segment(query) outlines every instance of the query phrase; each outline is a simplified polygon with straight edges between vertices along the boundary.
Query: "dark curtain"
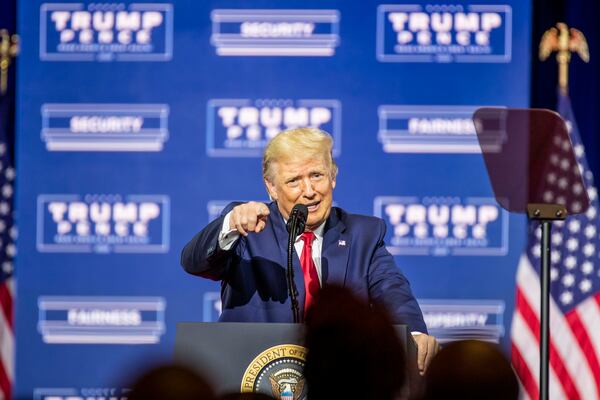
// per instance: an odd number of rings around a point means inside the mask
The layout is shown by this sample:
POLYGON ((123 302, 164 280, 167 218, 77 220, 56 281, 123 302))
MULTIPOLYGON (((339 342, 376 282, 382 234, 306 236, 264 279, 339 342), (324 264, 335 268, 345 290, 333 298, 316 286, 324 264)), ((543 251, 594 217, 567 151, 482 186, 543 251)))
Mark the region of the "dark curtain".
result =
MULTIPOLYGON (((14 161, 14 137, 15 103, 15 85, 16 59, 13 59, 8 72, 8 89, 5 95, 0 95, 0 132, 4 133, 4 140, 6 140, 7 148, 9 152, 10 159, 14 161)), ((6 29, 11 35, 16 33, 16 0, 0 0, 0 29, 6 29)))
POLYGON ((582 31, 588 42, 590 54, 590 62, 586 64, 581 60, 577 54, 573 54, 570 66, 569 81, 569 91, 575 116, 586 152, 589 165, 595 177, 596 185, 600 179, 600 83, 599 79, 600 71, 600 2, 585 0, 533 0, 532 53, 531 106, 556 110, 557 98, 558 69, 554 55, 544 62, 540 62, 538 56, 538 46, 544 32, 558 22, 564 22, 569 26, 582 31))

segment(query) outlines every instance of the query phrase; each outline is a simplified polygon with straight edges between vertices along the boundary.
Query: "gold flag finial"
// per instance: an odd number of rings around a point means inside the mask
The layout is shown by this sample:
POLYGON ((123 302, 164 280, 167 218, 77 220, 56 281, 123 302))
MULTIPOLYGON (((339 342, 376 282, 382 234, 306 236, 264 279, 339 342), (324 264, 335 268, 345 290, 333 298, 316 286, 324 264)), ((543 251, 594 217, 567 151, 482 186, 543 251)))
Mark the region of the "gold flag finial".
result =
POLYGON ((551 28, 544 33, 541 40, 539 48, 539 57, 541 61, 546 60, 552 52, 557 51, 556 59, 559 65, 559 88, 565 95, 568 91, 568 67, 571 57, 571 52, 576 52, 584 62, 589 62, 589 52, 587 42, 582 32, 573 28, 569 28, 565 23, 559 22, 555 27, 551 28))
POLYGON ((11 60, 18 54, 19 48, 19 39, 17 35, 10 35, 6 29, 1 29, 0 32, 0 95, 4 95, 7 91, 8 75, 8 69, 11 63, 11 60))

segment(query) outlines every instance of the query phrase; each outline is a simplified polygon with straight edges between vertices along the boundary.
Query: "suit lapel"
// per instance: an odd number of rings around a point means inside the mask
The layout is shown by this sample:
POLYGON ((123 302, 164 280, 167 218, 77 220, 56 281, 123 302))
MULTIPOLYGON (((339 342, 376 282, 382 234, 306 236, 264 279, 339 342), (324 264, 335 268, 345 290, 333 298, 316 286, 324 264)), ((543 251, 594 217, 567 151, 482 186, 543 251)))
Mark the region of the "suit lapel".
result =
MULTIPOLYGON (((270 212, 269 220, 272 224, 275 238, 279 248, 281 259, 280 264, 287 274, 287 244, 289 236, 282 216, 275 201, 269 204, 270 212)), ((297 299, 299 304, 299 311, 301 317, 304 313, 305 291, 303 273, 300 264, 299 257, 296 253, 295 248, 293 248, 292 264, 294 275, 294 280, 298 293, 297 299)), ((288 298, 289 296, 289 287, 288 289, 288 298)))
POLYGON ((323 243, 321 259, 322 271, 322 283, 324 287, 327 284, 333 284, 344 285, 347 271, 350 246, 351 245, 345 225, 339 218, 337 208, 332 208, 330 215, 326 223, 323 239, 323 243))

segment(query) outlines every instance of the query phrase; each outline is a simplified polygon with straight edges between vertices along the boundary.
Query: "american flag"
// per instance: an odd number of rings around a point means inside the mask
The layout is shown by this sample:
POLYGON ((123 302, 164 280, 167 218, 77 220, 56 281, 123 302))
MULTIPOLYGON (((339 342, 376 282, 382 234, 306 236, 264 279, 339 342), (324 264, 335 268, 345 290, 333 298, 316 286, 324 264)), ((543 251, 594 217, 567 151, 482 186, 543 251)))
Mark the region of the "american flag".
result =
MULTIPOLYGON (((552 229, 550 323, 550 369, 549 398, 554 399, 600 399, 600 228, 599 203, 591 172, 588 167, 568 96, 560 94, 558 111, 566 121, 579 166, 584 178, 590 199, 590 206, 585 214, 569 216, 564 222, 554 222, 552 229)), ((529 227, 528 250, 521 257, 517 272, 516 306, 511 330, 512 342, 512 362, 522 384, 522 398, 539 399, 539 356, 540 280, 540 245, 541 231, 538 223, 532 222, 529 227)), ((560 182, 560 176, 555 176, 553 180, 560 182)), ((574 186, 570 190, 582 190, 574 186)), ((556 146, 557 155, 561 146, 556 146)), ((554 196, 551 190, 547 197, 554 196)))
POLYGON ((14 241, 16 237, 16 228, 13 224, 13 214, 12 209, 15 173, 13 161, 13 146, 14 140, 12 120, 12 115, 14 100, 14 93, 11 95, 0 95, 0 309, 0 399, 10 399, 12 384, 14 380, 14 338, 13 311, 14 293, 13 260, 16 253, 14 241))

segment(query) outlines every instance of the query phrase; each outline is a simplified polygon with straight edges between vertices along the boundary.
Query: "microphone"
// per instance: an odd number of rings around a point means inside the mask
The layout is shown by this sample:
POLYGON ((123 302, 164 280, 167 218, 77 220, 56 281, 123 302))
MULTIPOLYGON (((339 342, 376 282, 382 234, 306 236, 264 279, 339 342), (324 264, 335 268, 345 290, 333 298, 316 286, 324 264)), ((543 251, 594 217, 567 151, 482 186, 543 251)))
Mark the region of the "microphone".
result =
POLYGON ((306 205, 300 204, 296 204, 293 208, 291 212, 286 227, 289 234, 295 238, 297 236, 303 233, 304 231, 308 214, 308 209, 306 205), (292 231, 295 224, 295 231, 293 234, 292 231))
POLYGON ((296 237, 304 232, 305 227, 308 214, 308 209, 306 205, 300 204, 296 204, 291 211, 286 227, 289 234, 287 249, 287 273, 286 275, 293 319, 294 323, 300 323, 298 300, 297 301, 298 292, 294 281, 293 260, 293 250, 296 237))

